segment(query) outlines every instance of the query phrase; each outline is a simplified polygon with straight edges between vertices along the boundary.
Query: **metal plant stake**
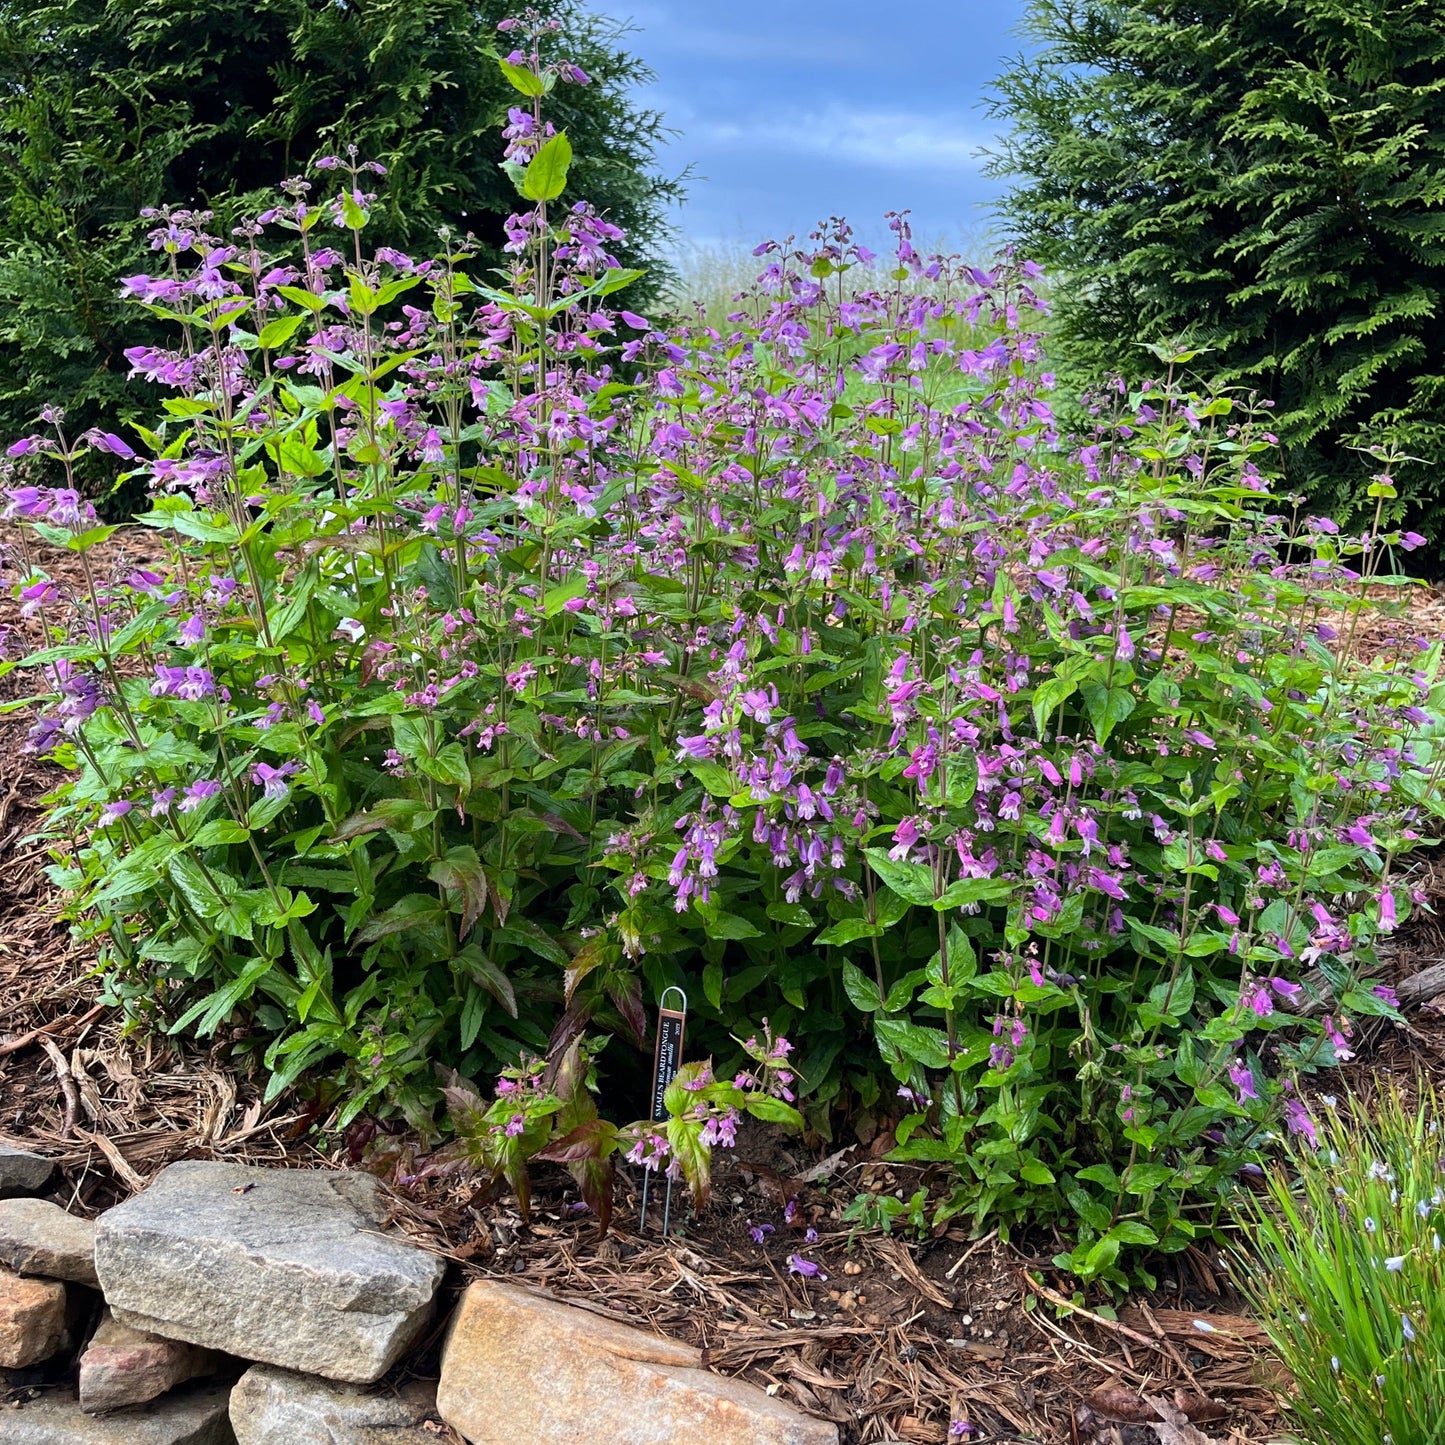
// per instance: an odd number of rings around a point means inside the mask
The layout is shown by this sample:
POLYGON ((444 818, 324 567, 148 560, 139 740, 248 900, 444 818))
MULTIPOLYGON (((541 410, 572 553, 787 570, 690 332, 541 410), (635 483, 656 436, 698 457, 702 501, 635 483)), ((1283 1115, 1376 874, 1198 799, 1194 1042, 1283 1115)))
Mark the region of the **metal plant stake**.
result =
MULTIPOLYGON (((665 1094, 681 1064, 687 1005, 685 992, 675 985, 664 990, 660 998, 655 1050, 650 1122, 655 1125, 666 1116, 665 1094), (681 1001, 681 1008, 667 1008, 667 998, 675 992, 681 1001)), ((644 1180, 639 1221, 639 1232, 645 1232, 650 1180, 653 1169, 644 1166, 644 1180)), ((665 1237, 669 1231, 671 1194, 673 1181, 670 1172, 666 1184, 662 1232, 665 1237)))

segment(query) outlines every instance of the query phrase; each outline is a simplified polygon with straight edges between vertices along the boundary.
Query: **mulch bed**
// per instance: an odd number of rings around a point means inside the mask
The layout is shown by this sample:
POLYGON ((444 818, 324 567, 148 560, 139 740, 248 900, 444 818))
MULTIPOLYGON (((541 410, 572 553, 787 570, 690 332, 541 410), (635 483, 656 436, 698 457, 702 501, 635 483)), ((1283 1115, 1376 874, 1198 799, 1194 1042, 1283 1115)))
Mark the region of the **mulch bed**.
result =
MULTIPOLYGON (((1164 1432, 1166 1442, 1266 1445, 1275 1423, 1262 1330, 1243 1314, 1218 1253, 1197 1248, 1163 1262, 1158 1291, 1129 1300, 1113 1319, 1073 1303, 1071 1286, 1049 1263, 1057 1243, 1042 1236, 972 1239, 955 1227, 920 1242, 906 1232, 853 1234, 840 1215, 860 1189, 909 1195, 926 1180, 922 1169, 883 1163, 888 1133, 819 1161, 757 1126, 717 1156, 713 1200, 695 1220, 674 1197, 675 1233, 663 1240, 655 1195, 645 1234, 638 1229, 638 1171, 623 1170, 613 1230, 601 1240, 562 1171, 540 1171, 530 1223, 465 1177, 430 1177, 396 1186, 395 1220, 422 1245, 456 1261, 456 1280, 498 1273, 548 1287, 574 1304, 697 1344, 712 1369, 745 1377, 812 1414, 837 1422, 844 1445, 891 1441, 946 1445, 949 1420, 970 1419, 975 1441, 1155 1445, 1153 1397, 1203 1433, 1164 1432), (787 1271, 809 1228, 818 1236, 805 1250, 828 1276, 805 1280, 787 1271), (748 1231, 765 1222, 775 1228, 760 1247, 748 1231)), ((263 1106, 257 1084, 228 1065, 224 1042, 211 1049, 121 1029, 116 1012, 95 1004, 94 951, 72 938, 47 875, 47 848, 29 838, 56 773, 20 751, 28 721, 23 708, 0 718, 0 1142, 54 1155, 63 1181, 53 1196, 73 1211, 94 1214, 128 1196, 176 1158, 217 1158, 284 1167, 371 1165, 407 1179, 417 1166, 407 1140, 382 1134, 367 1143, 357 1131, 323 1153, 313 1113, 291 1095, 263 1106)), ((1445 1005, 1425 1004, 1404 1027, 1377 1024, 1360 1039, 1359 1057, 1342 1071, 1345 1086, 1367 1096, 1383 1081, 1445 1076, 1445 1005)), ((1445 956, 1445 925, 1428 913, 1403 929, 1391 965, 1402 978, 1445 956)), ((1425 593, 1411 610, 1410 628, 1436 636, 1445 630, 1445 598, 1425 593)), ((112 565, 126 569, 153 552, 149 536, 129 528, 112 542, 112 565)), ((10 655, 40 639, 7 595, 0 598, 0 629, 11 628, 10 655)), ((1386 623, 1355 640, 1367 652, 1393 650, 1400 632, 1386 623)), ((0 680, 0 705, 23 695, 24 672, 0 680)), ((1430 894, 1445 897, 1445 863, 1425 868, 1430 894)), ((440 1330, 408 1367, 424 1371, 434 1362, 440 1330)))

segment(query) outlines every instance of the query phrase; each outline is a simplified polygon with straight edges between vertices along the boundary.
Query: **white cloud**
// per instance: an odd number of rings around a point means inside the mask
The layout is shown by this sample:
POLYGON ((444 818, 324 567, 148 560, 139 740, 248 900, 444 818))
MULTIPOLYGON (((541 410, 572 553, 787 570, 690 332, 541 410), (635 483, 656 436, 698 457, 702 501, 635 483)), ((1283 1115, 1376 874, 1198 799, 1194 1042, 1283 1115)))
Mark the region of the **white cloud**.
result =
POLYGON ((699 120, 690 125, 683 121, 684 144, 690 140, 713 150, 781 153, 839 161, 893 171, 941 170, 955 173, 980 171, 983 164, 982 149, 992 138, 973 129, 957 114, 864 109, 833 105, 819 110, 727 121, 699 120))
POLYGON ((711 64, 728 61, 770 65, 801 64, 814 68, 822 65, 865 66, 874 54, 864 38, 829 32, 813 24, 789 28, 787 12, 767 26, 728 28, 698 22, 690 7, 683 3, 680 15, 676 8, 643 0, 639 3, 608 5, 605 12, 634 28, 643 38, 637 47, 647 59, 670 55, 705 58, 711 64))

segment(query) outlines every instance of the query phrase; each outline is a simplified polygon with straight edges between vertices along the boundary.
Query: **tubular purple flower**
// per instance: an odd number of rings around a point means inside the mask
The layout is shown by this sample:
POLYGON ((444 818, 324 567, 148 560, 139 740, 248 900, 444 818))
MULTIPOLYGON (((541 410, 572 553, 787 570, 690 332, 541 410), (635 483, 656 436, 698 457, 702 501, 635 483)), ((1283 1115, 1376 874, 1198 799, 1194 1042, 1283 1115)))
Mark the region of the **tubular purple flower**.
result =
POLYGON ((42 579, 21 588, 19 596, 21 601, 20 614, 25 617, 32 615, 56 597, 57 593, 56 585, 48 579, 42 579))
POLYGON ((217 780, 204 779, 189 784, 185 789, 178 807, 179 812, 191 812, 198 808, 201 804, 221 791, 223 785, 217 780))
POLYGON ((100 818, 97 823, 97 827, 108 827, 130 812, 135 806, 134 801, 122 799, 110 802, 102 805, 100 818))
POLYGON ((826 1281, 827 1275, 823 1273, 820 1266, 816 1263, 808 1260, 797 1254, 788 1255, 787 1261, 789 1273, 806 1278, 816 1278, 826 1281))
POLYGON ((112 433, 101 431, 97 429, 84 434, 97 450, 125 459, 133 459, 136 453, 124 440, 112 433))

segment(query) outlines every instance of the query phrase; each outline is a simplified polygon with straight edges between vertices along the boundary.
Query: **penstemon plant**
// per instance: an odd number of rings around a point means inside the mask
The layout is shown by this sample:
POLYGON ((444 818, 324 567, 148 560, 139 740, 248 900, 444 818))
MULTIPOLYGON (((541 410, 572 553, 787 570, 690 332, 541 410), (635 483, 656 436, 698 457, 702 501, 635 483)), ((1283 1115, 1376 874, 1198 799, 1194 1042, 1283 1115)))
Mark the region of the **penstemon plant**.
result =
POLYGON ((715 1077, 711 1060, 682 1064, 664 1095, 665 1118, 620 1127, 601 1117, 593 1095, 599 1091, 591 1048, 579 1037, 551 1061, 532 1057, 502 1072, 489 1105, 467 1080, 453 1074, 443 1089, 455 1140, 435 1153, 414 1178, 450 1171, 463 1163, 512 1189, 525 1217, 530 1209, 530 1165, 535 1161, 562 1164, 572 1175, 586 1204, 594 1211, 604 1234, 611 1218, 617 1154, 629 1163, 687 1182, 696 1210, 705 1206, 710 1192, 713 1148, 732 1148, 743 1114, 792 1129, 803 1123, 792 1103, 794 1077, 787 1061, 793 1045, 781 1035, 773 1036, 765 1021, 762 1041, 753 1036, 739 1044, 747 1063, 730 1079, 715 1077))
MULTIPOLYGON (((176 327, 176 347, 128 352, 133 367, 169 391, 154 429, 136 428, 165 564, 123 569, 70 476, 87 447, 131 456, 132 442, 105 432, 70 437, 60 416, 15 444, 7 515, 21 524, 21 607, 51 628, 51 645, 18 660, 49 687, 31 745, 74 769, 51 808, 57 879, 104 950, 107 997, 176 1031, 229 1035, 280 1090, 307 1080, 346 1123, 367 1110, 431 1124, 439 1065, 472 1077, 532 1055, 556 1061, 589 1027, 642 1044, 645 996, 686 983, 727 1078, 761 1015, 797 1042, 796 1101, 820 1136, 844 1110, 896 1125, 894 1156, 952 1167, 934 1223, 1072 1219, 1067 1268, 1118 1284, 1124 1251, 1183 1248, 1209 1222, 1222 1185, 1284 1128, 1311 1130, 1296 1080, 1344 1055, 1356 1016, 1394 1010, 1370 977, 1377 943, 1411 906, 1405 859, 1439 817, 1439 650, 1407 636, 1367 662, 1352 643, 1416 537, 1376 527, 1352 539, 1270 497, 1268 407, 1190 390, 1181 357, 1160 356, 1160 379, 1102 391, 1082 439, 1057 435, 1031 265, 1006 256, 990 272, 914 251, 906 214, 889 217, 897 254, 883 270, 843 223, 758 251, 765 269, 722 329, 611 308, 635 273, 614 264, 617 229, 582 202, 563 203, 572 151, 542 109, 557 85, 585 83, 541 22, 522 20, 502 66, 522 102, 508 115, 505 164, 530 207, 508 222, 508 273, 474 277, 465 243, 427 261, 364 245, 377 168, 349 155, 317 163, 339 190, 316 202, 306 181, 225 241, 187 212, 156 217, 157 274, 126 282, 137 303, 176 327), (79 557, 83 596, 44 569, 52 547, 79 557)), ((558 1143, 540 1103, 518 1146, 515 1159, 558 1143)))

